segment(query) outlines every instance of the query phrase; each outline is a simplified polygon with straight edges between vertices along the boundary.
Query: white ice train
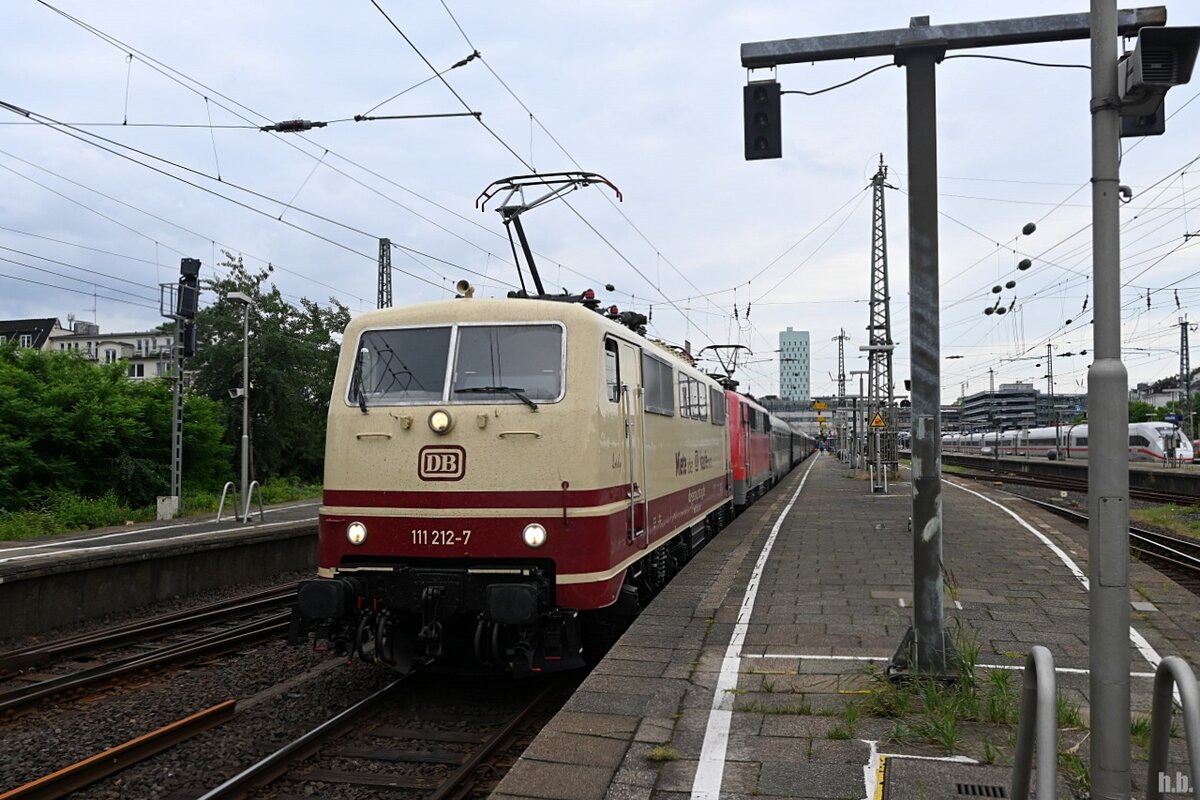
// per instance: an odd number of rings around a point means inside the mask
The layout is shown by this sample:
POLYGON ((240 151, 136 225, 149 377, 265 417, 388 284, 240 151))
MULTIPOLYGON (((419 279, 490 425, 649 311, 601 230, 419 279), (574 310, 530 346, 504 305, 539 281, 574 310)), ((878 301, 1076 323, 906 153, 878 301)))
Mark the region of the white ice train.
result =
MULTIPOLYGON (((1081 423, 1001 432, 949 433, 942 436, 943 452, 964 454, 1079 459, 1088 459, 1088 424, 1081 423)), ((1130 461, 1149 462, 1163 462, 1170 459, 1191 463, 1194 453, 1192 443, 1177 426, 1166 422, 1129 423, 1128 455, 1130 461)))

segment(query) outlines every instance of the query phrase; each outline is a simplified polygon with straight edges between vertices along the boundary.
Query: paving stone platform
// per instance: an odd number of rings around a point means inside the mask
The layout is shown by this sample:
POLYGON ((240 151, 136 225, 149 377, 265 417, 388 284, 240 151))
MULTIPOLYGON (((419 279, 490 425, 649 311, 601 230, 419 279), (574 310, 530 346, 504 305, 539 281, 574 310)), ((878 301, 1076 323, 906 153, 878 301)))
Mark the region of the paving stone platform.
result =
MULTIPOLYGON (((498 786, 492 797, 574 800, 785 797, 815 798, 952 797, 959 791, 1008 785, 1014 728, 963 722, 953 738, 955 755, 900 727, 907 723, 856 710, 888 683, 880 676, 911 623, 910 483, 893 483, 886 494, 871 494, 870 485, 829 454, 810 459, 712 541, 642 614, 498 786)), ((1025 655, 1034 644, 1046 645, 1054 655, 1062 704, 1082 720, 1066 727, 1061 741, 1086 759, 1088 620, 1086 591, 1061 558, 1068 557, 1086 574, 1086 531, 985 486, 956 487, 950 475, 943 488, 947 628, 965 652, 977 652, 979 682, 1005 671, 1018 694, 1025 655), (1027 528, 997 506, 1009 507, 1026 521, 1027 528)), ((1131 648, 1133 709, 1148 712, 1153 658, 1177 655, 1200 664, 1200 605, 1194 595, 1145 565, 1131 565, 1131 622, 1146 644, 1131 648)), ((1181 741, 1172 740, 1172 768, 1186 770, 1181 741)), ((1144 765, 1134 762, 1134 787, 1142 785, 1144 765)), ((1062 770, 1059 797, 1072 796, 1062 770)))

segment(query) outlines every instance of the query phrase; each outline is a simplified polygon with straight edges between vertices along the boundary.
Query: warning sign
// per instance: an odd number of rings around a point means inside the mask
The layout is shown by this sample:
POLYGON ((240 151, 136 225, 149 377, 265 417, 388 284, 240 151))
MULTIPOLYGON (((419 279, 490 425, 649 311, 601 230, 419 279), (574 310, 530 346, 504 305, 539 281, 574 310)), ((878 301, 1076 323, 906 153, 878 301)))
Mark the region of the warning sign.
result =
POLYGON ((877 412, 874 416, 870 423, 870 427, 875 428, 886 428, 887 424, 881 414, 877 412))

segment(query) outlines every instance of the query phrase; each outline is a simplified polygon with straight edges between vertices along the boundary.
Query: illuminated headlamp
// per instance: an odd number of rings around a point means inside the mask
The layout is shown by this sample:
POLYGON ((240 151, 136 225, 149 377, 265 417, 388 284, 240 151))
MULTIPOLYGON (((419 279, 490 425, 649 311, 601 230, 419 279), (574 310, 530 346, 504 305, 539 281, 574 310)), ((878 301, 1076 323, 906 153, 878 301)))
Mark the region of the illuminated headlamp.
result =
POLYGON ((533 549, 541 546, 546 542, 548 535, 545 527, 538 523, 532 523, 525 526, 522 533, 522 537, 525 544, 533 549))
POLYGON ((428 421, 429 428, 435 433, 440 434, 445 434, 453 427, 453 420, 449 412, 443 409, 436 409, 430 415, 428 421))
POLYGON ((347 526, 346 535, 349 542, 353 545, 361 545, 365 540, 367 536, 367 530, 366 525, 358 521, 354 521, 347 526))

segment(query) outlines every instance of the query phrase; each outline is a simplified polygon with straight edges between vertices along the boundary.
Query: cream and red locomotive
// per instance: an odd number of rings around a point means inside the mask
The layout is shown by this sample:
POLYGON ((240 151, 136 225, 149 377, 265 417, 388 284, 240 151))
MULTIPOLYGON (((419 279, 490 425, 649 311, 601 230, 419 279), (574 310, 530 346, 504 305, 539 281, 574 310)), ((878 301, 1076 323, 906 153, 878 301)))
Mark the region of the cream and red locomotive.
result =
POLYGON ((516 176, 495 182, 480 195, 477 206, 504 192, 499 209, 516 255, 515 231, 537 294, 522 289, 501 300, 477 299, 464 281, 457 299, 371 312, 354 318, 345 332, 328 417, 323 506, 320 511, 318 579, 301 583, 289 638, 295 642, 310 635, 344 653, 359 653, 406 672, 416 663, 469 664, 527 673, 581 666, 585 624, 613 616, 632 616, 730 517, 813 448, 749 398, 741 399, 672 350, 644 339, 645 316, 600 309, 594 293, 547 295, 521 223, 521 214, 587 185, 615 186, 595 173, 571 172, 516 176))
POLYGON ((364 654, 404 671, 416 663, 480 664, 523 674, 581 665, 582 629, 589 615, 631 615, 746 503, 750 502, 813 450, 813 443, 749 398, 728 390, 681 355, 640 336, 641 315, 600 312, 590 291, 570 302, 541 299, 475 299, 466 290, 464 298, 369 312, 354 318, 345 332, 328 418, 324 497, 320 513, 319 578, 302 584, 293 620, 292 641, 312 635, 342 652, 364 654))

